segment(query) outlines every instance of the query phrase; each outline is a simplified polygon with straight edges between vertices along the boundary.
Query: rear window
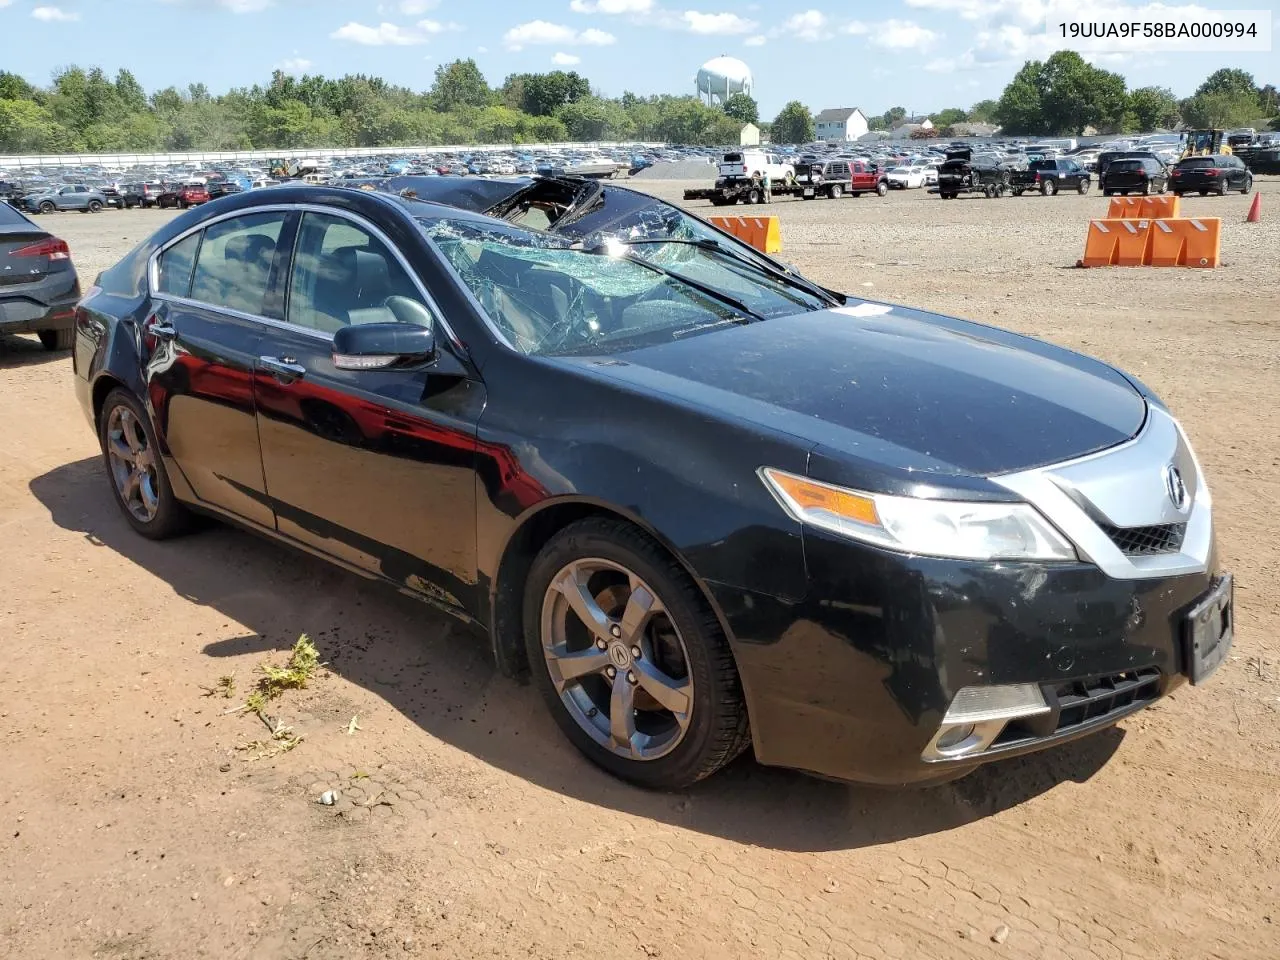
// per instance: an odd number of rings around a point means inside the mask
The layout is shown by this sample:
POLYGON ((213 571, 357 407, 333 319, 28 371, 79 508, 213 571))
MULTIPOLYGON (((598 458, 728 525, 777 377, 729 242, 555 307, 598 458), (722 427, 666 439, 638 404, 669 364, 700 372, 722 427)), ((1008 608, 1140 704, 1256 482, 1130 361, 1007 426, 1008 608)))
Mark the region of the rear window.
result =
POLYGON ((1049 159, 1034 160, 1030 165, 1028 169, 1035 170, 1057 170, 1057 164, 1055 160, 1049 159))
POLYGON ((1210 157, 1201 157, 1197 158, 1189 158, 1180 162, 1178 166, 1185 169, 1190 168, 1210 168, 1218 165, 1217 159, 1210 157))
POLYGON ((726 163, 743 163, 743 155, 739 153, 730 153, 724 155, 723 162, 726 163))
POLYGON ((1143 161, 1139 160, 1118 160, 1110 163, 1107 169, 1117 172, 1135 172, 1143 169, 1143 161))

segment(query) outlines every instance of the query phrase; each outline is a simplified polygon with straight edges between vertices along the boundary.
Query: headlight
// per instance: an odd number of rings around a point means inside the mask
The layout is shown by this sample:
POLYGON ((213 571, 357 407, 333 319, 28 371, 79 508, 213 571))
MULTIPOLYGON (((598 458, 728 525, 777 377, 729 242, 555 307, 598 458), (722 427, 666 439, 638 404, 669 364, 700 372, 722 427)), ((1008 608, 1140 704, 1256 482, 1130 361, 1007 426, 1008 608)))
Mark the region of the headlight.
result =
POLYGON ((1073 561, 1079 559, 1073 547, 1040 513, 1027 503, 975 502, 915 498, 859 492, 815 481, 766 466, 759 471, 762 480, 786 511, 798 521, 888 549, 927 556, 979 560, 999 559, 1073 561))

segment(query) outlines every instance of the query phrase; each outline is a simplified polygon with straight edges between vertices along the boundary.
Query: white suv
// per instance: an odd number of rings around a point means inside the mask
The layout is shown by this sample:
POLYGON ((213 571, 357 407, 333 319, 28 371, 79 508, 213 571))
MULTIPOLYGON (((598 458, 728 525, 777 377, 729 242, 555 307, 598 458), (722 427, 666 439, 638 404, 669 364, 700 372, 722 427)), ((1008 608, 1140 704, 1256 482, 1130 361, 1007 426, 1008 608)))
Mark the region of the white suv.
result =
POLYGON ((719 178, 744 178, 763 177, 767 172, 772 181, 781 181, 795 175, 794 166, 777 155, 760 150, 744 150, 725 153, 718 168, 719 178))

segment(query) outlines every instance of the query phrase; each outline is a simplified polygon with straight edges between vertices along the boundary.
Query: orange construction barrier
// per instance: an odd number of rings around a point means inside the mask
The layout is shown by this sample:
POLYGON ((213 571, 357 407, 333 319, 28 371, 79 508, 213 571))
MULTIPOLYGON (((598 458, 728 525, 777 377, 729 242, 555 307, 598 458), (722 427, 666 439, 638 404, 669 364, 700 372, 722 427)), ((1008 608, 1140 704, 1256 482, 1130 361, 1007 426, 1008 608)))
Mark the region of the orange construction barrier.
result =
POLYGON ((779 223, 775 215, 762 217, 709 217, 712 224, 764 253, 776 253, 782 251, 782 246, 779 223))
POLYGON ((1156 195, 1155 196, 1111 197, 1107 219, 1142 219, 1177 218, 1180 213, 1180 197, 1156 195))
POLYGON ((1154 266, 1177 266, 1211 268, 1219 266, 1221 239, 1221 218, 1186 218, 1182 219, 1164 219, 1152 221, 1150 232, 1151 242, 1149 263, 1154 266))
POLYGON ((1118 265, 1123 266, 1140 266, 1148 263, 1151 223, 1147 220, 1107 219, 1090 221, 1082 266, 1089 267, 1118 265))

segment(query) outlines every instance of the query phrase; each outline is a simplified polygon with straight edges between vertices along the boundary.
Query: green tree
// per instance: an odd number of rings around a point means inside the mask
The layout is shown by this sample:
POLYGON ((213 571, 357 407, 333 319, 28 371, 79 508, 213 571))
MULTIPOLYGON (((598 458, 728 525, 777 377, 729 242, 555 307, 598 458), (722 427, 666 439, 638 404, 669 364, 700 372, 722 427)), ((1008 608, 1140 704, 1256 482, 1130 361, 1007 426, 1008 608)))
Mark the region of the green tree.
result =
POLYGON ((969 114, 964 110, 960 108, 947 108, 929 116, 935 128, 949 127, 957 123, 963 122, 969 120, 969 114))
POLYGON ((1044 119, 1041 92, 1043 84, 1043 65, 1037 61, 1030 61, 1025 64, 1005 88, 995 106, 992 118, 1002 127, 1002 131, 1011 135, 1044 133, 1044 119))
POLYGON ((895 106, 886 111, 883 115, 883 121, 886 129, 892 130, 901 124, 905 119, 907 115, 906 109, 900 106, 895 106))
POLYGON ((72 133, 57 123, 49 110, 28 99, 0 99, 0 151, 15 154, 36 154, 74 149, 78 146, 72 133))
POLYGON ((995 115, 1005 132, 1017 134, 1080 134, 1087 125, 1106 131, 1117 131, 1123 126, 1129 105, 1124 79, 1120 75, 1091 66, 1076 51, 1057 51, 1045 61, 1027 61, 1004 90, 996 107, 995 115))
POLYGON ((0 100, 34 100, 35 90, 26 80, 19 75, 5 71, 0 70, 0 100))
POLYGON ((494 101, 494 94, 474 60, 469 58, 465 60, 459 59, 437 67, 430 95, 433 106, 439 111, 451 111, 463 106, 484 107, 494 101))
POLYGON ((553 71, 545 74, 527 74, 521 76, 521 98, 517 106, 525 112, 534 116, 550 116, 566 104, 578 102, 591 94, 589 82, 575 72, 553 71))
POLYGON ((1200 93, 1181 103, 1181 113, 1188 126, 1195 128, 1222 128, 1240 126, 1258 118, 1258 106, 1256 93, 1249 91, 1224 89, 1219 91, 1200 93))
POLYGON ((773 138, 775 143, 788 144, 796 144, 810 142, 814 137, 814 120, 808 108, 798 101, 791 101, 784 106, 772 123, 773 138))
POLYGON ((130 71, 123 69, 119 69, 114 83, 117 100, 124 111, 135 114, 141 113, 147 110, 147 100, 145 90, 130 71))
POLYGON ((1258 97, 1261 116, 1269 117, 1280 113, 1280 96, 1275 85, 1268 84, 1260 88, 1258 97))
POLYGON ((739 92, 732 95, 725 101, 722 108, 725 115, 744 124, 748 123, 755 124, 759 119, 759 111, 757 102, 748 94, 739 92))
POLYGON ((1196 97, 1206 94, 1235 93, 1244 93, 1257 94, 1253 75, 1241 69, 1235 68, 1222 68, 1209 75, 1192 96, 1196 97))
POLYGON ((1132 119, 1132 128, 1144 132, 1162 128, 1168 129, 1174 127, 1180 119, 1178 103, 1171 90, 1163 87, 1143 87, 1131 91, 1129 95, 1129 115, 1132 119))
POLYGON ((989 124, 996 123, 996 117, 997 103, 995 100, 985 99, 974 104, 970 109, 968 119, 973 122, 984 123, 989 124))
POLYGON ((868 127, 869 131, 885 131, 887 127, 884 117, 881 114, 868 118, 868 127))

